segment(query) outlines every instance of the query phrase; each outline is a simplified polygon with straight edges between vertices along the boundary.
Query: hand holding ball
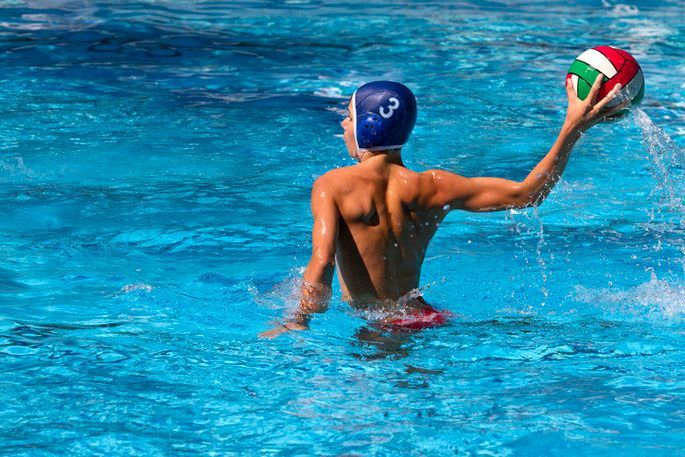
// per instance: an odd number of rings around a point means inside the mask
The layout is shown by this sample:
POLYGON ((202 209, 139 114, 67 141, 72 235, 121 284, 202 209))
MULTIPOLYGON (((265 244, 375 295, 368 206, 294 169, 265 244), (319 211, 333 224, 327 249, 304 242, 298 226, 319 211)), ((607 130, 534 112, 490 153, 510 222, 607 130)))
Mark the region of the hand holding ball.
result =
MULTIPOLYGON (((616 97, 606 105, 606 109, 610 111, 629 101, 631 105, 637 105, 642 99, 644 92, 644 78, 640 67, 636 60, 626 51, 609 46, 598 46, 584 52, 578 56, 569 69, 566 79, 572 83, 574 91, 582 101, 589 95, 591 87, 599 75, 603 77, 597 100, 603 99, 619 82, 622 86, 616 97)), ((612 116, 624 115, 628 110, 623 110, 612 116)))

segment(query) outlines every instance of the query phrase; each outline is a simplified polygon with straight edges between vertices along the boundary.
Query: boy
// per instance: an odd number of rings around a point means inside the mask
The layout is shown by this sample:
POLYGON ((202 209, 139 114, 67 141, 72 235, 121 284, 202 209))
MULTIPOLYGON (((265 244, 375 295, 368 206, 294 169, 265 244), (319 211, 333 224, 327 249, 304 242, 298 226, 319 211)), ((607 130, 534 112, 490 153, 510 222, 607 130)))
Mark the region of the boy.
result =
POLYGON ((419 294, 409 294, 418 288, 422 263, 429 243, 443 218, 454 209, 482 212, 538 205, 545 199, 564 171, 572 149, 581 134, 604 118, 624 108, 626 102, 609 112, 603 109, 621 88, 619 84, 601 101, 596 100, 602 80, 600 75, 595 82, 588 97, 582 102, 576 95, 571 84, 567 82, 568 105, 566 119, 556 140, 549 151, 522 182, 486 177, 468 178, 443 170, 430 170, 420 173, 407 169, 402 162, 401 149, 408 139, 416 119, 416 103, 412 92, 403 84, 387 81, 366 83, 353 94, 348 107, 349 116, 341 122, 346 149, 360 163, 327 172, 314 182, 311 200, 314 222, 312 240, 312 256, 304 273, 299 309, 281 325, 260 335, 271 339, 290 330, 307 330, 311 314, 325 311, 330 294, 334 268, 337 263, 343 299, 358 308, 380 310, 387 316, 380 324, 400 328, 417 329, 443 324, 447 316, 427 304, 419 294))

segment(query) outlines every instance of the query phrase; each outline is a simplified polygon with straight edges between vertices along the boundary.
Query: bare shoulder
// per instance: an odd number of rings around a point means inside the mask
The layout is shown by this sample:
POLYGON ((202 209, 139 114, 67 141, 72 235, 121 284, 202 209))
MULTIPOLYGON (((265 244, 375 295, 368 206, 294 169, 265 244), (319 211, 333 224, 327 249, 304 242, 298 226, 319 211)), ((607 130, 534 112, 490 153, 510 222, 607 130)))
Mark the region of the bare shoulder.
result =
POLYGON ((422 172, 421 174, 424 180, 428 182, 433 182, 433 183, 441 181, 447 179, 451 179, 456 176, 460 176, 455 173, 449 171, 438 169, 432 169, 422 172))
POLYGON ((427 189, 436 191, 442 187, 447 186, 452 187, 456 185, 464 185, 468 184, 469 178, 465 177, 453 172, 437 169, 432 169, 421 173, 422 179, 422 185, 427 189))
POLYGON ((401 171, 401 177, 408 180, 414 184, 429 185, 439 180, 444 178, 448 175, 453 175, 453 173, 444 170, 436 169, 432 169, 420 172, 404 168, 401 171))
POLYGON ((455 173, 438 169, 430 169, 419 174, 416 187, 417 191, 417 199, 419 203, 427 207, 442 207, 447 203, 458 197, 461 191, 468 187, 468 179, 455 173))
POLYGON ((437 182, 442 178, 442 173, 448 173, 441 170, 430 170, 419 172, 407 170, 406 176, 402 176, 420 193, 431 192, 435 187, 437 182))
POLYGON ((315 180, 315 181, 312 187, 312 197, 324 194, 333 197, 346 193, 348 189, 352 187, 351 181, 354 177, 353 166, 347 166, 330 170, 315 180))
POLYGON ((422 206, 426 199, 424 195, 430 185, 430 177, 423 172, 419 172, 400 166, 396 166, 393 170, 391 182, 392 192, 400 198, 404 202, 408 204, 418 204, 422 206))

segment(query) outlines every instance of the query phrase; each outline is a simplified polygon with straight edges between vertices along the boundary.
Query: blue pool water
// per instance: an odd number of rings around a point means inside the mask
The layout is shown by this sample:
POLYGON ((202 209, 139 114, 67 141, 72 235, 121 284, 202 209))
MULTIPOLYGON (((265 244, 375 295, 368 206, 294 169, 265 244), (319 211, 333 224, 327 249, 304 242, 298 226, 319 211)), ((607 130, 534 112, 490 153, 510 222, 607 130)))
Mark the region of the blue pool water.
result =
POLYGON ((281 1, 127 1, 108 3, 72 0, 1 1, 0 17, 0 454, 7 455, 493 455, 675 455, 685 448, 685 259, 682 149, 685 145, 685 7, 681 1, 427 1, 423 2, 281 1), (640 113, 590 130, 577 146, 561 183, 538 210, 484 214, 453 214, 444 221, 427 254, 421 282, 428 302, 457 314, 450 325, 413 334, 375 335, 363 318, 335 298, 327 315, 316 316, 311 330, 265 342, 255 336, 293 305, 297 281, 310 252, 309 190, 314 179, 330 168, 349 164, 337 125, 351 91, 365 81, 383 78, 405 81, 417 94, 420 119, 404 154, 407 165, 418 170, 440 167, 470 176, 485 175, 522 179, 552 143, 565 113, 563 77, 574 56, 595 44, 614 44, 632 52, 643 66, 647 89, 640 113))

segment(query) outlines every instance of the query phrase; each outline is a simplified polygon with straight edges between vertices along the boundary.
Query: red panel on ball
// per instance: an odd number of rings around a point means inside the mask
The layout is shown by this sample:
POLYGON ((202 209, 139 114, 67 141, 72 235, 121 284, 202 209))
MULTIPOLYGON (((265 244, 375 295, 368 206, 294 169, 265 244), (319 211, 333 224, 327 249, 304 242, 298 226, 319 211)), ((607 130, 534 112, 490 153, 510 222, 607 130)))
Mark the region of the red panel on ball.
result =
POLYGON ((623 67, 611 80, 616 80, 616 82, 619 82, 625 87, 633 78, 637 74, 639 67, 636 62, 632 61, 626 61, 623 67))
POLYGON ((598 101, 604 98, 614 87, 618 82, 615 77, 603 83, 598 93, 597 99, 598 101))
POLYGON ((618 50, 609 46, 598 46, 593 48, 594 50, 598 51, 608 58, 617 71, 619 71, 624 63, 625 59, 618 51, 618 50))
POLYGON ((598 94, 598 101, 604 97, 613 89, 616 84, 620 83, 624 87, 634 78, 637 73, 639 66, 635 60, 631 58, 630 60, 625 60, 623 65, 615 76, 603 83, 598 94))
POLYGON ((619 53, 626 61, 633 62, 639 66, 639 65, 633 56, 626 51, 621 49, 615 49, 615 51, 619 53))

